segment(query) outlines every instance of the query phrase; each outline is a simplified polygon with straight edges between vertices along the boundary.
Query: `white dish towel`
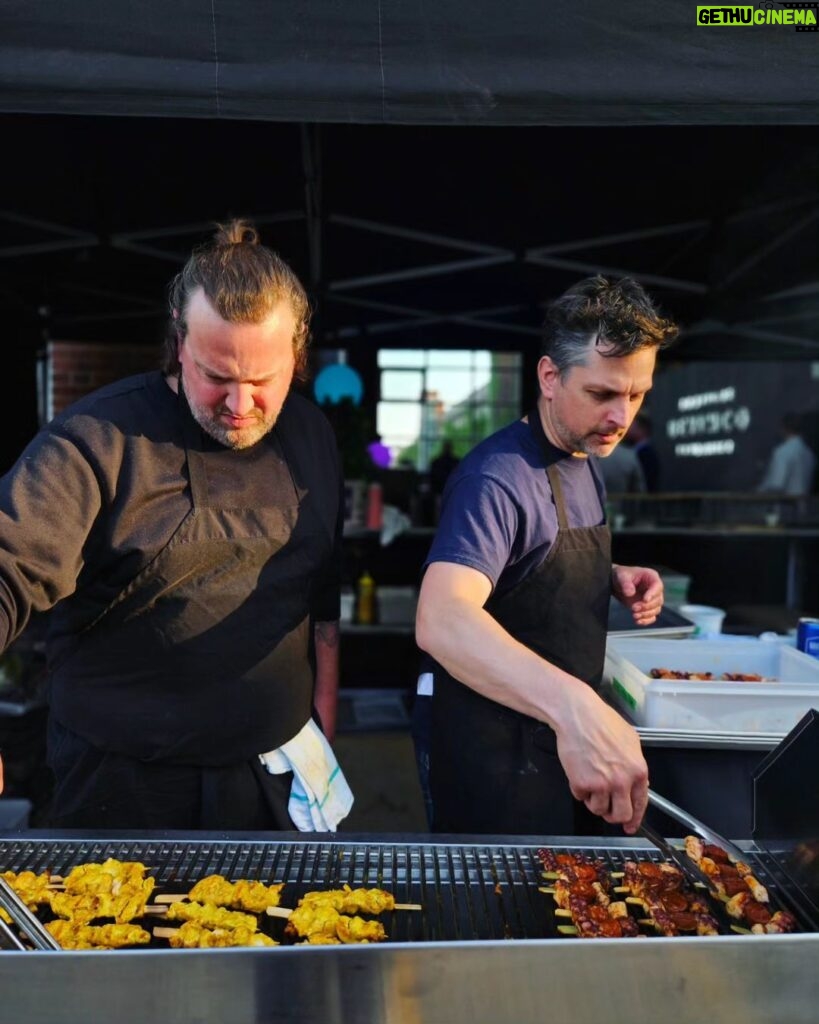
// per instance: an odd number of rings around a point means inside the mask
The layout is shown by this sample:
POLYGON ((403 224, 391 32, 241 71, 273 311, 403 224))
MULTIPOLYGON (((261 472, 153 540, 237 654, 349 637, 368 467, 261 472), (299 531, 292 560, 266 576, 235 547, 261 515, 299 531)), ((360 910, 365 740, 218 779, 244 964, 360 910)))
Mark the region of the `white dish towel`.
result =
POLYGON ((291 770, 294 776, 287 811, 299 831, 336 831, 338 824, 350 813, 354 798, 329 743, 315 722, 311 718, 295 737, 274 751, 259 755, 260 760, 269 773, 278 775, 291 770))

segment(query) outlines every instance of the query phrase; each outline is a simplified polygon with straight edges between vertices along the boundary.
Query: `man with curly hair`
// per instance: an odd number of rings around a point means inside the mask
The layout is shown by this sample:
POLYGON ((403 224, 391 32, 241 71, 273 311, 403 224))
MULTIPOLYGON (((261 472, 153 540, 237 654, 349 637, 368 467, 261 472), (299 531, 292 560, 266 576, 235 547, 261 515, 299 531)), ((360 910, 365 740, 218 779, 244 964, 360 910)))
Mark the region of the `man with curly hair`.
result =
POLYGON ((675 338, 677 327, 658 313, 649 297, 637 282, 596 277, 579 282, 548 307, 537 373, 539 396, 530 414, 481 442, 459 465, 447 483, 438 530, 425 564, 416 620, 417 643, 434 659, 429 762, 433 825, 440 832, 511 834, 595 834, 601 825, 594 814, 632 834, 641 821, 647 802, 648 773, 637 732, 598 695, 604 659, 609 600, 612 594, 630 608, 637 625, 652 624, 662 608, 663 584, 654 569, 612 564, 603 485, 591 455, 606 458, 622 439, 651 387, 658 350, 675 338))

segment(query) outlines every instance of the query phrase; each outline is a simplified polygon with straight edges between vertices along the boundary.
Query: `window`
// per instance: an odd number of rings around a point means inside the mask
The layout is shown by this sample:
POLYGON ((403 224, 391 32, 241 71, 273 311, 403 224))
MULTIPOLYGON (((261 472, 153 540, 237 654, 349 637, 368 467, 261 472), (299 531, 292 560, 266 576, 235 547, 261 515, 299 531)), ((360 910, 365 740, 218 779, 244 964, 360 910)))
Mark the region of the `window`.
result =
POLYGON ((431 459, 437 454, 444 439, 452 440, 455 454, 462 457, 480 440, 521 415, 521 357, 519 353, 499 353, 483 350, 411 350, 381 349, 378 354, 380 377, 380 399, 377 409, 377 431, 393 452, 393 466, 410 465, 421 471, 426 470, 431 459))

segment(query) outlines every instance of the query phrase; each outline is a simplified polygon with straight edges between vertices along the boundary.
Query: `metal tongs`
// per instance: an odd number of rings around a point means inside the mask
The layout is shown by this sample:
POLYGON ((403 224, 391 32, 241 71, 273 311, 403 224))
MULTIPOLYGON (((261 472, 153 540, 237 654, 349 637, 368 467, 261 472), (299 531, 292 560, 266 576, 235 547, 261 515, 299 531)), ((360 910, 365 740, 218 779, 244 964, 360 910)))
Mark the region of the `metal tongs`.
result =
POLYGON ((37 950, 59 950, 63 948, 48 931, 4 878, 0 875, 0 906, 11 918, 14 923, 37 950))
MULTIPOLYGON (((706 842, 719 846, 732 860, 743 861, 745 856, 741 850, 728 840, 675 804, 649 788, 648 793, 649 803, 685 826, 706 842)), ((686 877, 694 883, 705 887, 712 892, 716 892, 714 882, 688 855, 685 850, 675 847, 643 822, 637 832, 660 849, 667 858, 677 865, 686 877)))

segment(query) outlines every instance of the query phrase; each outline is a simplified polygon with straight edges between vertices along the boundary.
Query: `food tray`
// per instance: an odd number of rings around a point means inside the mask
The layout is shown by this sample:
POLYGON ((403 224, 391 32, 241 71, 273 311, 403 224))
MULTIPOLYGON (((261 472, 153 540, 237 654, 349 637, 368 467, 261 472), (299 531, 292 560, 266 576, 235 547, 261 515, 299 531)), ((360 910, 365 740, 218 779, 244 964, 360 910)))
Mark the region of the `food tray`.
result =
POLYGON ((604 676, 614 702, 638 725, 661 729, 682 729, 703 731, 782 734, 788 732, 809 709, 819 707, 819 661, 785 645, 756 640, 726 643, 719 640, 659 640, 610 637, 607 643, 604 676), (776 681, 757 682, 677 680, 653 679, 648 675, 652 668, 697 672, 757 674, 776 681))

